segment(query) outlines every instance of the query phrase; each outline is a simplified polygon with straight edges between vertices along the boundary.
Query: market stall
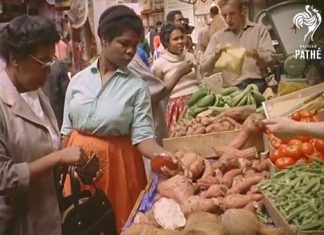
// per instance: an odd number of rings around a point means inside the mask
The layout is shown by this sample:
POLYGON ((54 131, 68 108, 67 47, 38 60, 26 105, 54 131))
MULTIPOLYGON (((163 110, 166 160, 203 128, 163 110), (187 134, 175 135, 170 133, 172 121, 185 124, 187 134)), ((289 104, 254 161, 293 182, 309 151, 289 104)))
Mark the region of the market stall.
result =
POLYGON ((253 85, 243 90, 232 88, 222 89, 214 93, 208 87, 204 87, 192 95, 188 102, 188 109, 177 125, 176 132, 172 138, 164 139, 164 146, 175 154, 189 172, 184 172, 180 167, 168 159, 161 157, 152 161, 152 170, 156 173, 140 196, 124 229, 124 235, 147 234, 289 234, 323 234, 324 219, 323 214, 323 173, 322 140, 305 136, 283 142, 278 146, 279 139, 265 129, 262 123, 264 116, 273 117, 285 115, 298 121, 315 122, 321 120, 321 110, 324 106, 322 95, 323 85, 319 85, 266 101, 253 85), (167 166, 173 173, 168 177, 163 176, 160 167, 167 166), (279 164, 289 158, 294 164, 279 164), (281 108, 288 102, 290 108, 281 108), (200 109, 198 113, 194 113, 193 109, 200 109), (278 151, 282 155, 278 158, 278 151))

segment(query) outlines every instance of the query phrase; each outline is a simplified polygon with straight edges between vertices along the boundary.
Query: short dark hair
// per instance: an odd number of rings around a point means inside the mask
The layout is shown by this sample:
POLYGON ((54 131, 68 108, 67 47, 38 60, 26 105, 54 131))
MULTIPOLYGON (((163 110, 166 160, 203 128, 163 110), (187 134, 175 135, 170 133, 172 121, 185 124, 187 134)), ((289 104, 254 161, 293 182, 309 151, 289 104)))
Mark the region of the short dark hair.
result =
POLYGON ((170 11, 167 15, 166 17, 167 23, 173 23, 175 20, 175 16, 179 14, 183 15, 181 14, 183 13, 179 10, 172 10, 174 11, 170 11))
POLYGON ((12 20, 1 30, 0 35, 0 56, 4 58, 9 63, 9 55, 20 58, 26 58, 30 55, 34 53, 40 47, 54 44, 60 40, 60 36, 56 29, 54 22, 47 18, 40 16, 29 16, 26 15, 17 17, 12 20))
POLYGON ((219 8, 216 6, 214 6, 210 8, 210 15, 214 16, 218 14, 219 12, 219 8))
POLYGON ((122 35, 125 30, 131 30, 138 34, 139 37, 143 37, 141 36, 144 35, 144 27, 142 21, 138 15, 130 8, 126 6, 122 5, 117 5, 106 9, 101 15, 100 17, 98 29, 98 36, 106 40, 111 41, 118 36, 122 35))
POLYGON ((170 36, 173 31, 175 30, 179 30, 184 33, 183 27, 175 26, 177 25, 172 24, 168 23, 170 24, 163 25, 161 29, 160 36, 160 40, 163 46, 166 48, 170 40, 170 36))

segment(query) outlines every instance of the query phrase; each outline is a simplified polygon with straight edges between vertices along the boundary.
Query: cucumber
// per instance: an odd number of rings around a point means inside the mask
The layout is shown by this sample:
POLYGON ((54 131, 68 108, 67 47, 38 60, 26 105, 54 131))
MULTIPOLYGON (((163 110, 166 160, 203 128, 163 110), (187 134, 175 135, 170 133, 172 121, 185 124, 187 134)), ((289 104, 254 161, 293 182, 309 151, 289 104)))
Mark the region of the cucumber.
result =
POLYGON ((249 94, 248 92, 247 97, 246 105, 250 105, 252 102, 251 97, 252 97, 250 92, 249 94))
POLYGON ((250 93, 251 103, 249 104, 256 105, 256 101, 253 95, 251 94, 250 93))
POLYGON ((196 102, 197 107, 207 107, 213 104, 215 100, 215 96, 214 94, 211 94, 207 95, 199 100, 198 100, 197 104, 196 102))
POLYGON ((231 103, 232 107, 233 107, 237 106, 240 101, 244 98, 245 94, 244 90, 243 92, 242 92, 235 97, 233 98, 231 103))
POLYGON ((244 96, 237 105, 238 106, 244 106, 247 102, 247 101, 249 94, 244 94, 244 96))
POLYGON ((213 106, 218 107, 220 105, 221 101, 221 95, 220 94, 216 94, 215 96, 215 100, 213 106))
POLYGON ((260 92, 259 91, 259 89, 257 85, 252 83, 247 86, 249 87, 254 91, 260 92))
POLYGON ((187 102, 188 106, 190 107, 192 106, 202 98, 207 95, 209 91, 206 87, 203 87, 198 90, 194 92, 187 102))
POLYGON ((217 115, 225 111, 231 107, 209 107, 210 111, 211 109, 213 113, 215 115, 217 115))
POLYGON ((251 93, 255 100, 257 105, 259 105, 266 100, 265 99, 265 98, 260 92, 252 90, 251 93))
POLYGON ((191 111, 190 109, 190 114, 194 117, 195 117, 200 113, 208 109, 208 107, 194 107, 191 111))
POLYGON ((239 90, 239 88, 237 87, 229 87, 227 88, 223 88, 220 92, 221 95, 224 96, 229 95, 239 90))

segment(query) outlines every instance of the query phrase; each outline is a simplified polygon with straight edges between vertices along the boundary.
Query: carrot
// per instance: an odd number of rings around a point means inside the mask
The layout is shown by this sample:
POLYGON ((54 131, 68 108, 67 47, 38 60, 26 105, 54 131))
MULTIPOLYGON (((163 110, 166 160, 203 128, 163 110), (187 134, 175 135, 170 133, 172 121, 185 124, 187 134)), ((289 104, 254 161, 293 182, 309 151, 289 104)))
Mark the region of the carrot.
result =
POLYGON ((226 187, 230 187, 232 186, 233 178, 236 176, 241 174, 241 170, 239 169, 233 169, 225 173, 221 180, 221 184, 228 186, 226 187))
POLYGON ((227 196, 226 196, 220 204, 220 205, 224 211, 225 210, 233 208, 241 208, 248 204, 249 202, 254 201, 258 201, 264 198, 263 197, 261 194, 242 195, 240 194, 231 194, 227 196))
POLYGON ((235 187, 231 188, 228 192, 229 194, 242 193, 246 193, 251 187, 251 186, 255 185, 260 182, 264 178, 261 176, 253 176, 245 179, 239 184, 235 187))

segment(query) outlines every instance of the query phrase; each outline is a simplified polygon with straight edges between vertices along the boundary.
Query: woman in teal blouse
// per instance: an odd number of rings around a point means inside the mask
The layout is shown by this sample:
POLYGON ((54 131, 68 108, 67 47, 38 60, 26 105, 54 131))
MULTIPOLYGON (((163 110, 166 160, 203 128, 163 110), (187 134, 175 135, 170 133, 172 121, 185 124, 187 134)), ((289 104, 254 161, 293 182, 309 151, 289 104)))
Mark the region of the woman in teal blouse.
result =
POLYGON ((99 157, 103 175, 96 183, 97 187, 105 191, 112 204, 115 213, 117 230, 120 232, 139 194, 146 184, 146 179, 143 162, 141 155, 151 158, 157 154, 164 154, 164 150, 155 142, 151 108, 150 95, 144 81, 134 75, 127 69, 127 65, 135 55, 137 46, 144 31, 142 22, 135 12, 126 6, 118 5, 107 9, 101 16, 99 21, 98 34, 103 45, 100 57, 92 64, 74 76, 69 85, 66 96, 64 118, 61 133, 66 136, 64 141, 70 145, 80 145, 89 153, 96 153, 99 157))

